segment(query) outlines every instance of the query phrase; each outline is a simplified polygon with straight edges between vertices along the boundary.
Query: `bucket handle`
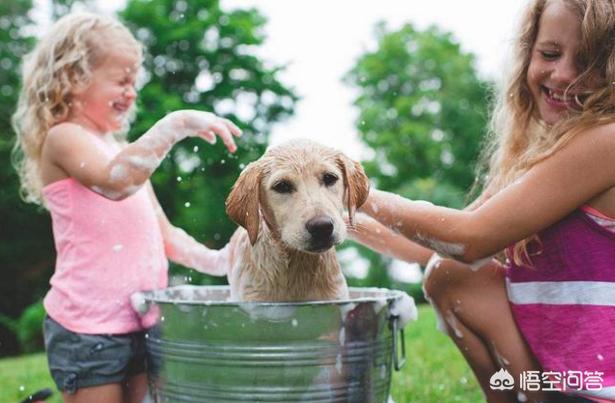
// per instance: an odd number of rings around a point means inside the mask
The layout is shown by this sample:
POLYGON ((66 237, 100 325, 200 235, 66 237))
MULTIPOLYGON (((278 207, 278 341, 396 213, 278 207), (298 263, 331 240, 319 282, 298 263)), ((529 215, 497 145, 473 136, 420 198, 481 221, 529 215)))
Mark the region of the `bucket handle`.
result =
POLYGON ((400 371, 406 363, 406 353, 405 344, 404 329, 403 327, 399 328, 399 316, 395 315, 391 316, 392 321, 393 343, 393 352, 392 350, 393 357, 394 367, 396 371, 400 371), (401 357, 399 356, 398 345, 401 345, 401 357))

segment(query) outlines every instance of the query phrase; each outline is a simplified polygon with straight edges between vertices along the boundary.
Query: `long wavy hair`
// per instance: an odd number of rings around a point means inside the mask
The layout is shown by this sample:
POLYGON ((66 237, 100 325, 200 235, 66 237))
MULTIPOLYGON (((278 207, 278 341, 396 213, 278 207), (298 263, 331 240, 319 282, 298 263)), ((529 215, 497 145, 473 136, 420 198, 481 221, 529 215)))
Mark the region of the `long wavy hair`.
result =
POLYGON ((12 161, 19 175, 21 186, 20 192, 23 199, 27 202, 42 204, 41 190, 42 186, 40 168, 42 148, 49 129, 69 117, 71 106, 71 97, 77 88, 86 88, 91 79, 93 70, 102 64, 111 49, 117 49, 118 44, 134 51, 140 62, 142 55, 142 46, 124 25, 113 18, 90 13, 81 12, 70 14, 58 20, 40 40, 31 52, 24 57, 22 67, 22 84, 16 110, 12 117, 12 125, 16 135, 16 140, 12 154, 12 161))
MULTIPOLYGON (((510 67, 499 86, 490 123, 488 140, 482 154, 487 168, 487 175, 483 178, 484 186, 492 194, 506 187, 519 178, 532 167, 555 153, 587 129, 615 121, 615 31, 615 0, 533 0, 522 17, 519 31, 515 39, 510 67), (591 92, 579 103, 580 111, 570 111, 569 116, 554 125, 547 125, 539 119, 534 101, 527 83, 527 74, 533 48, 538 32, 541 15, 551 1, 562 1, 578 18, 581 23, 581 45, 577 57, 582 72, 567 88, 566 93, 576 88, 586 88, 589 82, 591 92)), ((528 248, 528 243, 539 238, 534 235, 515 244, 510 257, 518 264, 531 264, 528 248)))

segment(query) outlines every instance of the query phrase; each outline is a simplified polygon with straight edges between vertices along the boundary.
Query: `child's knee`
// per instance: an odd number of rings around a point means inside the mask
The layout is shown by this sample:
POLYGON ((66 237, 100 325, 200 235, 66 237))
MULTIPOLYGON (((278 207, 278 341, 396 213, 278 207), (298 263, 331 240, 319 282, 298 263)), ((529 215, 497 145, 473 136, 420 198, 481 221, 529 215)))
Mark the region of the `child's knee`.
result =
POLYGON ((423 290, 426 297, 432 304, 441 305, 449 294, 455 283, 451 281, 451 261, 434 254, 427 264, 425 271, 425 275, 423 285, 423 290))

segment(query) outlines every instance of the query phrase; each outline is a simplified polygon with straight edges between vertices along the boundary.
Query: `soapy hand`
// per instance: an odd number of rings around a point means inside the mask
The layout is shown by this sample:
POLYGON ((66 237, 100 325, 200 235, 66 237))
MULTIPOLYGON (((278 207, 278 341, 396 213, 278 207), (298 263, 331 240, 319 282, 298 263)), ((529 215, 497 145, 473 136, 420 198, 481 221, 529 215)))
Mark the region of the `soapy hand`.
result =
POLYGON ((238 149, 233 138, 241 136, 242 132, 237 126, 227 119, 222 118, 208 112, 192 110, 181 110, 170 113, 155 124, 141 137, 126 147, 107 166, 106 180, 99 184, 92 186, 92 190, 113 200, 120 200, 136 192, 148 179, 174 145, 187 137, 200 137, 211 144, 216 143, 216 136, 220 137, 229 151, 234 152, 238 149))
POLYGON ((176 142, 186 137, 200 137, 211 144, 216 144, 216 136, 220 137, 230 152, 235 152, 237 147, 233 138, 241 136, 242 132, 234 123, 227 119, 219 117, 212 113, 208 112, 193 110, 179 110, 171 113, 160 121, 160 129, 162 133, 174 133, 176 142))

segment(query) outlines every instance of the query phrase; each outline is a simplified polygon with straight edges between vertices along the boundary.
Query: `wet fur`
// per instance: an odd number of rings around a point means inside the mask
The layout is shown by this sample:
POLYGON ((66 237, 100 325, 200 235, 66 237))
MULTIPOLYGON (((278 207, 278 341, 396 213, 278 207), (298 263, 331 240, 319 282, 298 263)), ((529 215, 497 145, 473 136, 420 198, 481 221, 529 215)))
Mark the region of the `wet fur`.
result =
POLYGON ((227 215, 241 226, 231 238, 231 267, 228 275, 232 300, 251 301, 298 301, 343 299, 348 297, 348 290, 333 247, 319 253, 306 251, 305 221, 316 215, 331 216, 334 223, 336 244, 345 239, 346 231, 343 215, 346 207, 351 224, 355 209, 365 202, 370 186, 361 166, 338 151, 307 140, 295 140, 268 150, 263 157, 247 166, 236 182, 226 202, 227 215), (280 176, 294 179, 302 184, 292 198, 277 194, 271 190, 271 181, 280 176), (339 175, 339 187, 331 188, 315 184, 324 170, 339 175))

